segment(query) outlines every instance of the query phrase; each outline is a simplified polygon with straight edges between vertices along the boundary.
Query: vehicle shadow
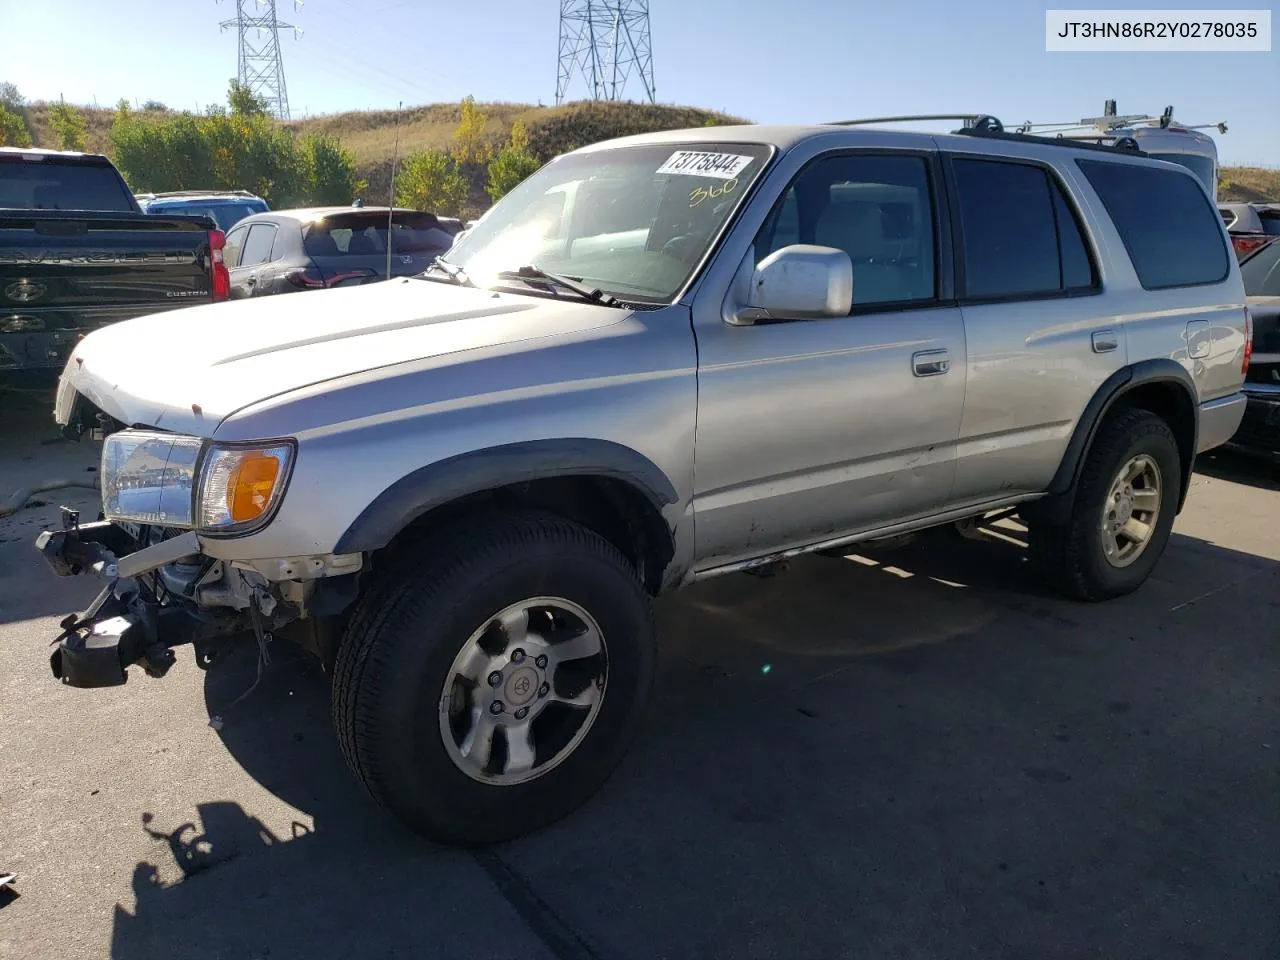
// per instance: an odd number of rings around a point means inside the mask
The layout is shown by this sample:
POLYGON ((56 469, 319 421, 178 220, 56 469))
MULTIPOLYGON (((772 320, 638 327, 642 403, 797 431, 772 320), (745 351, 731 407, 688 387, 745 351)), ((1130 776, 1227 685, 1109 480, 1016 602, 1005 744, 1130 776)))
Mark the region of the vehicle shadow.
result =
POLYGON ((1222 447, 1196 457, 1194 468, 1195 472, 1219 479, 1269 490, 1280 490, 1280 456, 1232 447, 1222 447))
POLYGON ((1274 810, 1274 732, 1280 722, 1280 658, 1273 628, 1280 564, 1179 535, 1154 579, 1135 596, 1100 606, 1063 603, 1033 585, 1015 527, 973 542, 943 533, 888 552, 865 548, 844 558, 806 558, 773 579, 738 575, 705 582, 659 603, 662 646, 657 692, 640 741, 604 790, 577 813, 538 835, 478 853, 442 848, 416 839, 376 809, 349 775, 328 730, 327 678, 306 656, 278 651, 260 687, 231 711, 226 707, 254 680, 255 660, 247 649, 205 678, 206 708, 223 716, 222 741, 248 774, 300 814, 282 838, 237 803, 210 801, 194 812, 148 810, 138 825, 156 840, 156 854, 134 870, 134 905, 117 907, 110 956, 122 960, 190 955, 226 957, 745 957, 949 956, 1028 957, 1277 955, 1275 850, 1280 848, 1280 821, 1274 810))

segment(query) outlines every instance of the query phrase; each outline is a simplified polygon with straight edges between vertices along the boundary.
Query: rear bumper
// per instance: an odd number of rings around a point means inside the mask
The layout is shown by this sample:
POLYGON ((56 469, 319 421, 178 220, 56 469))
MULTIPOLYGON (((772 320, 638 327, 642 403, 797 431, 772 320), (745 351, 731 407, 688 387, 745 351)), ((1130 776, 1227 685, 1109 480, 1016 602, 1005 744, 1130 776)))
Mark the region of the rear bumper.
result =
POLYGON ((0 333, 0 376, 9 371, 32 370, 62 370, 72 349, 82 336, 90 331, 69 329, 43 332, 0 333))
POLYGON ((1237 431, 1245 414, 1246 400, 1245 394, 1239 393, 1201 404, 1199 410, 1199 425, 1196 453, 1202 453, 1227 443, 1237 431))
POLYGON ((1280 388, 1264 385, 1260 388, 1247 384, 1247 404, 1239 429, 1231 439, 1233 445, 1269 452, 1280 452, 1280 388))
POLYGON ((176 661, 172 648, 189 642, 197 646, 197 662, 203 666, 210 658, 202 654, 201 646, 253 627, 246 613, 202 610, 193 603, 159 587, 151 572, 189 546, 180 538, 143 549, 126 531, 106 521, 80 526, 72 519, 65 530, 41 532, 34 544, 54 573, 60 576, 97 575, 106 581, 104 588, 84 612, 64 618, 49 664, 55 677, 70 686, 85 689, 125 684, 128 667, 137 663, 152 677, 163 676, 176 661))

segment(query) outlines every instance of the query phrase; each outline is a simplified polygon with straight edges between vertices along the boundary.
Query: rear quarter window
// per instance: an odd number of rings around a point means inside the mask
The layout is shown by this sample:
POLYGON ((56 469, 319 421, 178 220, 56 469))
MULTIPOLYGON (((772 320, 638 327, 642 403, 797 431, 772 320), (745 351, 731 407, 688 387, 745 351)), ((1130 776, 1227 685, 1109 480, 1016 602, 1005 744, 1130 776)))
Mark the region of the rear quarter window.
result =
POLYGON ((1229 276, 1229 256, 1218 212, 1195 177, 1177 171, 1116 162, 1079 160, 1075 161, 1100 198, 1124 244, 1142 286, 1148 290, 1195 286, 1220 282, 1229 276))

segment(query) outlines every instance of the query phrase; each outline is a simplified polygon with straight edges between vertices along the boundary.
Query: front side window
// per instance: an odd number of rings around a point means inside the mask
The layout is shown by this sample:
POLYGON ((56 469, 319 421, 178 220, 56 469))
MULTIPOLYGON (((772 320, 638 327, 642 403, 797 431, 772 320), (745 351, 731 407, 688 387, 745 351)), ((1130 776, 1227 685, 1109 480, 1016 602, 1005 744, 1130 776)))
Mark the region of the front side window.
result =
POLYGON ((561 157, 540 169, 500 201, 448 252, 447 261, 463 268, 472 282, 485 287, 505 284, 498 274, 528 266, 567 276, 631 302, 669 303, 691 278, 770 159, 770 148, 762 144, 710 142, 619 147, 561 157))
POLYGON ((1228 249, 1217 212, 1197 180, 1177 171, 1136 164, 1111 161, 1077 160, 1079 166, 1105 206, 1126 248, 1142 286, 1150 290, 1218 283, 1229 275, 1228 249))
POLYGON ((756 240, 756 260, 791 244, 814 244, 844 250, 853 262, 853 308, 925 301, 936 297, 934 218, 927 161, 920 156, 846 155, 824 158, 810 165, 791 183, 756 240))
POLYGON ((268 262, 271 257, 271 251, 276 231, 275 224, 254 224, 250 229, 239 264, 244 267, 268 262))
POLYGON ((1017 162, 956 158, 953 163, 960 222, 959 226, 964 268, 963 290, 966 298, 975 300, 1043 297, 1090 290, 1096 286, 1096 274, 1080 225, 1060 187, 1043 167, 1017 162))

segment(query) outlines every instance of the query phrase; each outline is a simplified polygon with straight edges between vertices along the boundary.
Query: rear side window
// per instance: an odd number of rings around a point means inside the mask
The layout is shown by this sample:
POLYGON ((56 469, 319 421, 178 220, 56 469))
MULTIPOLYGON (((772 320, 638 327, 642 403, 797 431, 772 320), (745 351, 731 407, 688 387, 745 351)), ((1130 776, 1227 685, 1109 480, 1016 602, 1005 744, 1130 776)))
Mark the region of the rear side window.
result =
POLYGON ((958 159, 953 161, 963 254, 965 296, 970 299, 1002 299, 1062 295, 1095 289, 1096 275, 1080 226, 1061 189, 1047 171, 1038 166, 1005 161, 958 159))
POLYGON ((1280 210, 1268 210, 1259 211, 1259 216, 1262 226, 1263 232, 1268 235, 1280 235, 1280 210))
POLYGON ((1151 290, 1218 283, 1229 275, 1228 253, 1219 218, 1203 189, 1194 178, 1177 172, 1130 164, 1077 159, 1080 168, 1101 199, 1124 244, 1143 288, 1151 290))

